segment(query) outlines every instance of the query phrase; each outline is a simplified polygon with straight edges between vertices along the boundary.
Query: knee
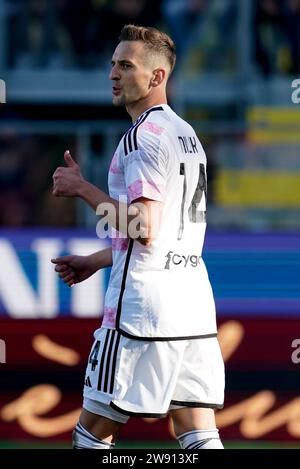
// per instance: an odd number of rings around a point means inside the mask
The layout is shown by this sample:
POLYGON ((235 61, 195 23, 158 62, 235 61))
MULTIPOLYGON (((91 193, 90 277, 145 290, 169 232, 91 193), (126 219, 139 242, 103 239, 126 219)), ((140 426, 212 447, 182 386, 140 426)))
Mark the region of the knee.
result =
POLYGON ((104 440, 98 438, 94 435, 88 431, 86 429, 80 422, 78 422, 73 432, 72 437, 73 449, 113 449, 114 443, 104 440))
POLYGON ((177 438, 181 448, 184 449, 196 450, 201 449, 224 449, 223 445, 220 439, 218 429, 214 428, 215 429, 201 430, 195 430, 184 433, 177 438))

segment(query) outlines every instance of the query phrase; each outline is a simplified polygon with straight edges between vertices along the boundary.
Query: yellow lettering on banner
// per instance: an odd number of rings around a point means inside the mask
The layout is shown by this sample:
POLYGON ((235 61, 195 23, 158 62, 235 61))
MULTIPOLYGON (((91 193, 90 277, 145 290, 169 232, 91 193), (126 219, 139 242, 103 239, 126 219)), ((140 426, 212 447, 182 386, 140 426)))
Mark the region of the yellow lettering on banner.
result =
POLYGON ((244 329, 242 325, 237 321, 228 321, 219 327, 218 335, 218 339, 222 353, 223 359, 226 362, 237 349, 241 342, 244 336, 244 329))
POLYGON ((218 412, 216 416, 217 426, 221 428, 229 426, 240 421, 240 431, 243 436, 250 439, 262 437, 275 429, 287 424, 289 435, 296 437, 300 437, 300 398, 296 398, 289 403, 264 417, 264 416, 276 402, 276 397, 274 393, 270 391, 262 391, 248 399, 226 409, 218 412))
POLYGON ((29 434, 39 437, 51 437, 69 431, 73 429, 79 417, 80 409, 74 410, 67 414, 58 417, 48 418, 40 418, 39 416, 47 413, 57 406, 61 400, 62 394, 56 386, 44 384, 33 387, 24 392, 18 399, 3 407, 0 414, 3 419, 8 422, 17 420, 21 427, 29 434))
MULTIPOLYGON (((240 431, 243 436, 250 439, 261 437, 276 429, 286 425, 288 433, 295 438, 300 438, 300 397, 297 397, 290 402, 272 412, 268 413, 276 402, 276 396, 274 392, 268 390, 264 390, 243 401, 216 413, 217 427, 223 428, 240 422, 240 431)), ((53 410, 62 400, 62 393, 57 387, 50 384, 42 384, 28 389, 16 400, 6 405, 1 409, 0 416, 4 421, 9 422, 16 420, 24 431, 37 437, 48 437, 55 436, 73 429, 79 417, 80 408, 58 417, 45 418, 41 416, 53 410)), ((79 354, 74 350, 60 346, 45 336, 36 336, 33 340, 33 348, 43 356, 70 366, 79 362, 79 354), (63 359, 62 351, 67 351, 67 359, 63 359)), ((241 323, 234 321, 229 321, 220 326, 218 337, 224 359, 226 362, 237 349, 244 336, 244 329, 241 323)), ((156 422, 157 418, 145 418, 145 422, 150 424, 156 422)), ((169 425, 170 434, 174 437, 174 431, 170 422, 169 425)))
POLYGON ((50 360, 63 364, 67 366, 74 366, 80 362, 80 355, 74 350, 57 344, 50 339, 44 335, 38 335, 33 338, 32 343, 33 349, 40 355, 50 360))

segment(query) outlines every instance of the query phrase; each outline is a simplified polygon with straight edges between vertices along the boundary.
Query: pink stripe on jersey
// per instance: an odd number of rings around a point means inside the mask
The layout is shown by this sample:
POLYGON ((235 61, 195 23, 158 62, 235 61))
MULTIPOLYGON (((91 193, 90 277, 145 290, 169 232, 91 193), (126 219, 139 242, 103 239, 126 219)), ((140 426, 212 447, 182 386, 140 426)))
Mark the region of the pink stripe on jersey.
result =
POLYGON ((140 125, 140 128, 143 129, 147 130, 152 133, 159 136, 165 131, 165 128, 163 128, 152 122, 150 122, 146 121, 140 125))
POLYGON ((145 197, 156 200, 162 200, 163 187, 154 183, 153 181, 137 180, 128 186, 127 189, 130 201, 132 201, 140 197, 145 197))
POLYGON ((122 172, 119 166, 118 165, 118 156, 116 152, 113 157, 110 165, 109 172, 113 173, 114 174, 121 174, 122 172))
POLYGON ((113 237, 112 240, 112 249, 116 251, 125 251, 128 249, 129 241, 127 238, 113 237))
POLYGON ((116 319, 117 311, 117 310, 118 309, 105 306, 104 309, 104 315, 102 323, 102 327, 115 328, 116 319))

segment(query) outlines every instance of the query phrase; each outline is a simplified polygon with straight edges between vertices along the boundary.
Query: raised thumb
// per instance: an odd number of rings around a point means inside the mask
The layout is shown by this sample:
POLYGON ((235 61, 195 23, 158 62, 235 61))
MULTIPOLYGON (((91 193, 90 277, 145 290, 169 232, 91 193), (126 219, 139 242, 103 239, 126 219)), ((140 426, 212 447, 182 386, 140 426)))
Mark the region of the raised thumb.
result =
POLYGON ((77 164, 73 159, 68 149, 64 154, 64 158, 65 162, 68 167, 72 167, 77 166, 77 164))

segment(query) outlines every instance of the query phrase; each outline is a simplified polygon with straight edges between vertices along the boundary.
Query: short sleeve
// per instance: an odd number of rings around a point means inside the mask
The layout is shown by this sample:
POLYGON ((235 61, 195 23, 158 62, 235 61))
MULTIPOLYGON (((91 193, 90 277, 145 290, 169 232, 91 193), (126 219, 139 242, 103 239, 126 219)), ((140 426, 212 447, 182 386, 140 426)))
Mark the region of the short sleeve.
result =
POLYGON ((138 134, 137 143, 137 148, 124 157, 124 173, 128 199, 130 203, 138 198, 143 197, 153 200, 164 202, 166 191, 166 180, 167 176, 166 163, 166 153, 162 141, 158 137, 150 135, 149 133, 141 129, 138 134))

